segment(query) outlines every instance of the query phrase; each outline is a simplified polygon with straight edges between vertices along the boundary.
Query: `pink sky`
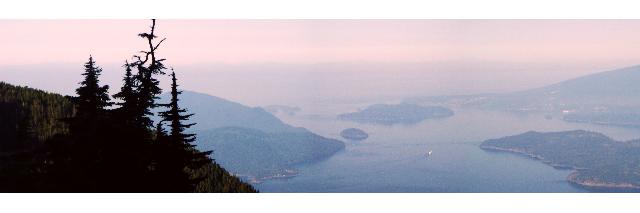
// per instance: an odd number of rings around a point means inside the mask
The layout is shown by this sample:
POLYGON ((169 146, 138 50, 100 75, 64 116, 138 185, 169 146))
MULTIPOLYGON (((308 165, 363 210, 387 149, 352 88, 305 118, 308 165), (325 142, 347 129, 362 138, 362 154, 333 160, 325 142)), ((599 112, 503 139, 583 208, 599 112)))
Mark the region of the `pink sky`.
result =
MULTIPOLYGON (((640 20, 157 20, 158 35, 168 38, 159 51, 160 56, 167 58, 167 65, 177 69, 184 89, 204 92, 253 105, 299 103, 295 100, 311 97, 326 97, 348 99, 368 97, 406 97, 426 95, 468 94, 488 92, 508 92, 538 87, 587 74, 640 64, 640 20)), ((138 51, 145 49, 146 43, 136 35, 149 29, 150 20, 0 20, 0 80, 19 85, 25 85, 65 94, 73 94, 82 70, 82 65, 91 53, 103 69, 102 81, 118 89, 124 71, 120 65, 138 51)))
MULTIPOLYGON (((640 21, 634 20, 158 20, 158 34, 168 39, 159 53, 169 60, 169 64, 228 63, 304 63, 341 62, 430 62, 485 61, 510 64, 517 63, 582 64, 586 63, 603 66, 626 66, 640 63, 640 21)), ((60 62, 83 63, 90 53, 101 63, 120 63, 144 47, 145 43, 135 35, 146 30, 151 21, 142 20, 0 20, 0 65, 6 65, 60 62)))

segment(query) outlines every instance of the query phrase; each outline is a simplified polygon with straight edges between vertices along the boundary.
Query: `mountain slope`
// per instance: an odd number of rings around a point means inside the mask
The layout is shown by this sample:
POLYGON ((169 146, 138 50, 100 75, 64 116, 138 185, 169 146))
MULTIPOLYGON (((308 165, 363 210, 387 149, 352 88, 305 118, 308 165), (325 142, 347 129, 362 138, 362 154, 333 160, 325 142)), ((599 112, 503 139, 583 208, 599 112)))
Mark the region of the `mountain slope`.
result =
MULTIPOLYGON (((290 177, 295 175, 294 165, 302 163, 312 163, 330 156, 345 147, 344 142, 319 136, 303 128, 291 126, 283 122, 270 113, 258 107, 253 108, 217 97, 195 92, 184 91, 180 98, 180 105, 196 115, 191 117, 190 122, 195 122, 194 131, 197 135, 196 143, 201 150, 214 150, 212 157, 230 172, 240 174, 254 183, 277 177, 290 177)), ((166 102, 169 98, 164 94, 160 102, 166 102)))
POLYGON ((292 170, 296 164, 305 163, 310 163, 327 158, 345 147, 344 143, 340 141, 323 137, 309 132, 303 133, 291 133, 287 132, 277 133, 267 133, 253 129, 234 127, 226 127, 198 132, 198 148, 204 150, 214 150, 213 155, 217 162, 224 166, 230 171, 258 180, 273 176, 285 174, 285 170, 292 170))
POLYGON ((640 81, 640 66, 634 66, 592 74, 564 81, 540 88, 525 91, 518 94, 552 94, 557 97, 569 99, 576 98, 613 97, 624 97, 635 96, 640 93, 640 84, 637 83, 640 81))
MULTIPOLYGON (((43 183, 57 176, 44 173, 39 165, 44 161, 37 161, 42 158, 33 157, 43 154, 42 150, 49 150, 46 143, 57 143, 57 140, 46 140, 59 133, 67 133, 67 127, 60 119, 73 116, 74 108, 68 98, 61 95, 27 87, 15 86, 0 82, 0 192, 48 192, 49 188, 43 183)), ((231 174, 215 162, 211 162, 202 168, 193 172, 194 177, 204 177, 204 180, 199 183, 195 192, 257 192, 254 188, 231 174)), ((79 173, 85 171, 74 171, 79 173)), ((116 168, 121 171, 120 167, 116 168)))
MULTIPOLYGON (((188 91, 184 91, 180 97, 180 104, 191 112, 195 114, 190 121, 198 124, 191 129, 196 130, 205 130, 233 126, 254 129, 266 132, 307 132, 302 128, 294 127, 284 123, 270 113, 259 107, 250 107, 234 102, 206 94, 188 91)), ((168 94, 162 94, 160 101, 162 104, 170 101, 168 94)))

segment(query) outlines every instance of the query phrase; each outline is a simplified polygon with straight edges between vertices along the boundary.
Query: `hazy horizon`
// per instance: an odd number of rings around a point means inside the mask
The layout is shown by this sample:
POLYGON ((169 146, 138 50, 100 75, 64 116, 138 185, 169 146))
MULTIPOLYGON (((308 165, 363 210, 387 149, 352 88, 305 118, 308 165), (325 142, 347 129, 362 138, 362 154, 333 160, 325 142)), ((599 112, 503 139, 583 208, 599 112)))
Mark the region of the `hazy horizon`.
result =
MULTIPOLYGON (((417 96, 466 94, 515 91, 544 86, 576 77, 640 64, 640 21, 632 20, 158 20, 157 33, 166 39, 157 54, 167 59, 167 65, 176 69, 183 89, 207 93, 250 105, 291 104, 302 101, 353 100, 364 99, 382 101, 417 96)), ((123 63, 145 47, 146 43, 136 35, 147 30, 150 23, 146 20, 0 20, 0 28, 6 29, 0 42, 4 50, 0 58, 0 72, 1 80, 69 95, 79 82, 83 64, 90 54, 104 70, 102 80, 111 86, 110 93, 119 90, 123 63)))
MULTIPOLYGON (((476 63, 483 70, 476 70, 473 65, 466 64, 386 63, 388 64, 372 63, 365 64, 349 63, 285 64, 265 63, 263 64, 230 64, 184 65, 175 66, 182 89, 205 93, 253 106, 262 106, 276 104, 295 105, 299 102, 309 103, 330 101, 349 102, 376 101, 381 102, 396 101, 406 98, 421 96, 461 95, 487 93, 506 93, 541 87, 589 74, 608 71, 629 66, 606 68, 584 66, 583 73, 557 72, 565 67, 540 64, 520 68, 517 70, 540 70, 540 72, 513 72, 511 68, 500 64, 476 63), (544 72, 544 70, 557 70, 554 72, 544 72), (362 70, 368 70, 364 76, 362 70)), ((81 79, 82 63, 47 63, 39 64, 0 66, 0 74, 4 74, 1 80, 13 84, 27 86, 67 95, 75 95, 75 87, 81 79)), ((102 83, 110 85, 110 94, 119 91, 124 70, 119 64, 103 64, 98 61, 98 65, 103 68, 102 83)), ((164 89, 168 89, 169 77, 163 76, 159 78, 164 89)))

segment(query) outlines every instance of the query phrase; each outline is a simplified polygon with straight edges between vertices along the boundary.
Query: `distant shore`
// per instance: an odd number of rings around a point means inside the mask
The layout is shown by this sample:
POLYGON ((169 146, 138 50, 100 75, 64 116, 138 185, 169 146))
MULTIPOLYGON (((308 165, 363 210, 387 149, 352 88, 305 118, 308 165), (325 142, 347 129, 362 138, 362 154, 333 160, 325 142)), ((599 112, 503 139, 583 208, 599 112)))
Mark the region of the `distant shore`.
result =
POLYGON ((283 179, 287 179, 295 177, 298 175, 298 171, 294 169, 285 169, 283 170, 270 175, 263 176, 245 175, 239 174, 235 174, 235 176, 239 177, 251 184, 260 184, 266 181, 270 180, 283 179))
POLYGON ((621 191, 637 192, 640 191, 640 186, 630 183, 618 183, 608 182, 604 180, 597 180, 587 179, 583 180, 579 178, 581 173, 578 171, 574 171, 567 176, 567 181, 571 183, 582 187, 588 189, 599 191, 605 190, 616 191, 620 190, 621 191))

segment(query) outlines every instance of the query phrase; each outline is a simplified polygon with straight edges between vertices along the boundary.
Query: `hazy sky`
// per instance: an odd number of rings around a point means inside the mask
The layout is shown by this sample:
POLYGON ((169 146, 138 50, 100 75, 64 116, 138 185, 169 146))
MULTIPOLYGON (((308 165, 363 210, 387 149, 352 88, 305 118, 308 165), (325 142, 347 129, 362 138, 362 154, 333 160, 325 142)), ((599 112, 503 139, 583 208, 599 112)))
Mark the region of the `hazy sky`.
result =
MULTIPOLYGON (((175 64, 206 63, 246 63, 267 62, 290 63, 345 62, 424 62, 477 60, 502 62, 569 63, 585 62, 592 63, 615 63, 626 64, 636 62, 640 57, 640 21, 625 20, 582 20, 578 21, 568 20, 158 20, 158 35, 169 38, 160 52, 175 64)), ((135 35, 146 30, 151 21, 143 20, 58 20, 43 21, 1 20, 0 47, 0 64, 12 64, 58 62, 82 62, 90 53, 104 63, 121 62, 146 44, 135 35)))
MULTIPOLYGON (((267 79, 260 81, 249 79, 262 73, 270 73, 286 80, 288 73, 301 78, 309 77, 314 85, 322 84, 312 80, 318 76, 300 76, 305 71, 336 73, 335 78, 324 75, 325 85, 306 89, 310 92, 340 83, 354 83, 353 93, 371 91, 372 87, 380 89, 379 95, 399 96, 406 95, 480 92, 525 89, 593 72, 640 64, 640 20, 157 20, 157 35, 168 38, 159 51, 160 55, 168 59, 167 64, 175 67, 195 83, 183 84, 188 89, 192 88, 211 93, 216 93, 255 103, 267 103, 249 98, 256 90, 240 90, 233 85, 276 86, 279 80, 267 79), (216 79, 217 85, 209 85, 203 77, 216 72, 227 72, 228 79, 216 79), (372 81, 364 82, 358 81, 370 76, 362 73, 376 73, 372 81), (242 78, 234 78, 232 72, 246 71, 242 78), (350 77, 341 80, 340 73, 350 77)), ((135 35, 148 30, 149 20, 0 20, 0 80, 33 85, 65 93, 73 90, 41 83, 41 79, 32 79, 27 72, 29 66, 41 72, 58 72, 50 75, 74 81, 88 55, 92 54, 112 81, 116 83, 122 71, 117 66, 145 47, 145 42, 135 35), (63 68, 74 75, 64 77, 63 68)))

